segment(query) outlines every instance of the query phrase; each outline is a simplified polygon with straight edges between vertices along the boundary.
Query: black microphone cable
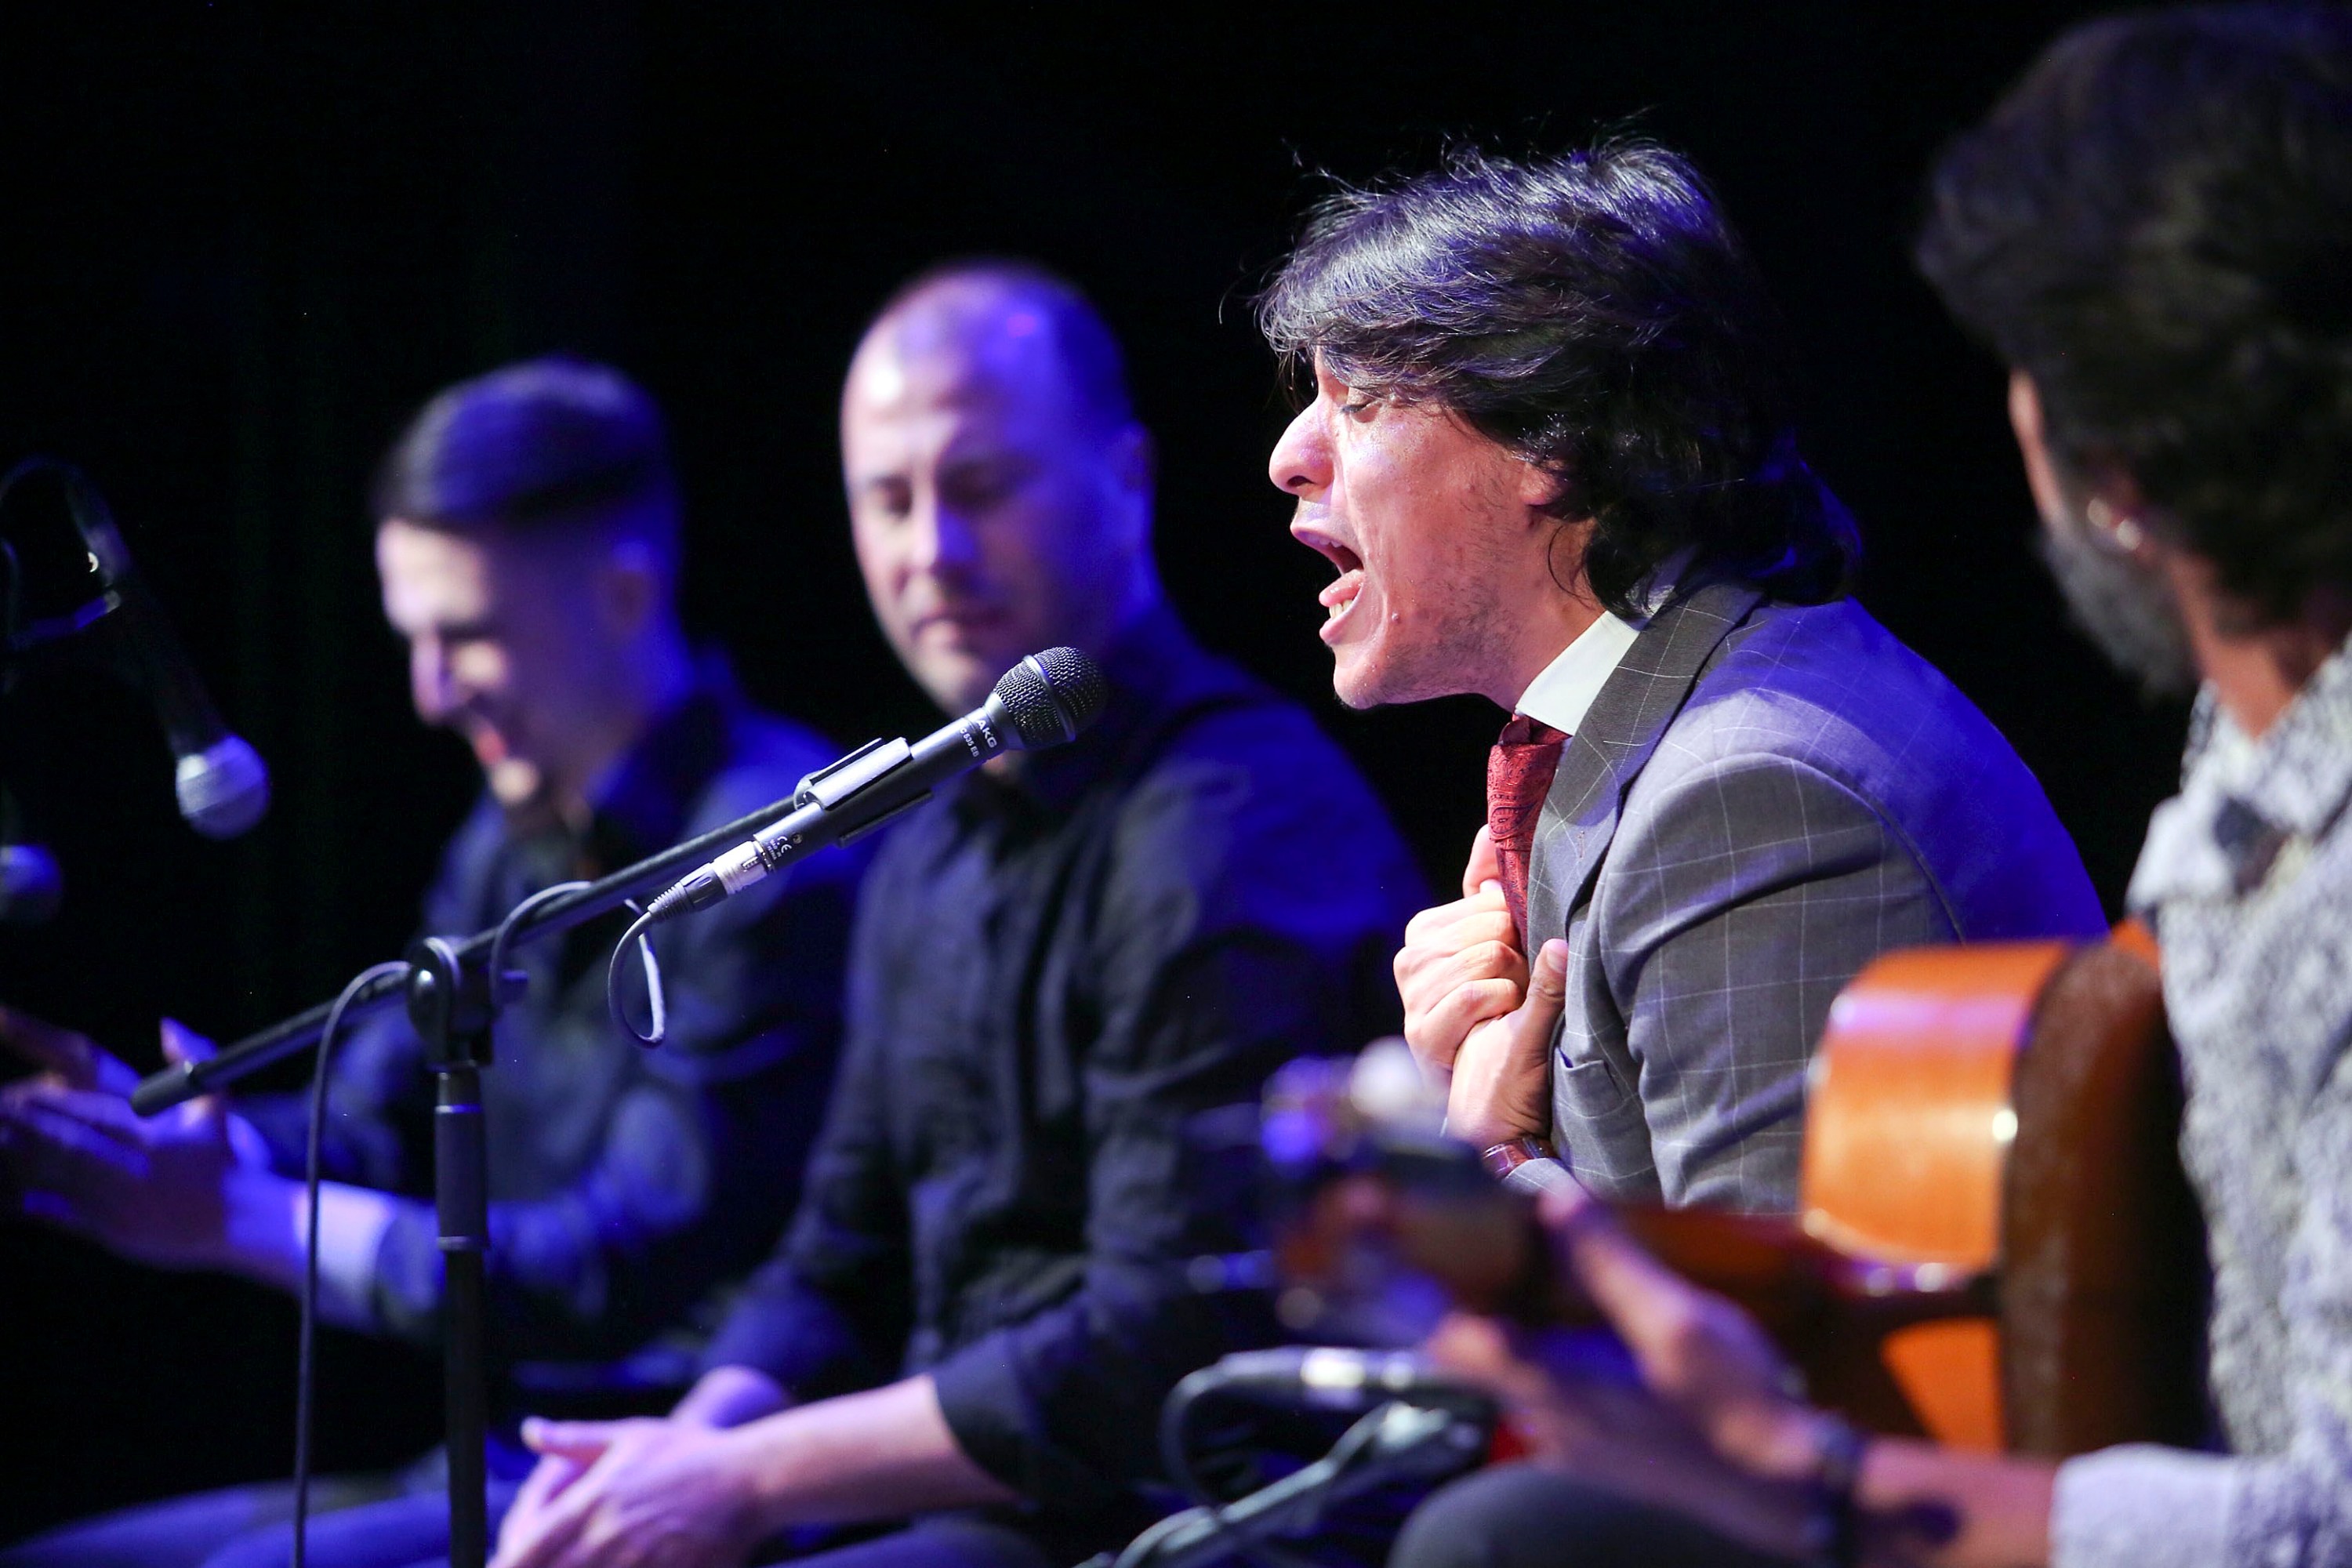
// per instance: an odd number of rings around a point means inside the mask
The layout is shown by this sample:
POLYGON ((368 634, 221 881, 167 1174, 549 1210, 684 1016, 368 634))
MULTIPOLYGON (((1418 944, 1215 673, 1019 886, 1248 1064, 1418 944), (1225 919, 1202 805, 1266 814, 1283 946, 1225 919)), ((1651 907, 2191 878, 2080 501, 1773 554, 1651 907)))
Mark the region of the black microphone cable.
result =
POLYGON ((522 994, 528 978, 520 972, 510 973, 506 966, 507 954, 515 932, 521 921, 537 909, 562 897, 585 889, 593 884, 581 879, 558 883, 521 900, 504 918, 494 931, 487 966, 493 1001, 499 1005, 522 994))
MULTIPOLYGON (((319 1285, 320 1198, 322 1183, 322 1133, 331 1069, 344 1013, 357 995, 383 979, 406 974, 410 965, 397 959, 373 965, 351 980, 331 1006, 320 1035, 309 1104, 305 1181, 307 1199, 303 1276, 299 1300, 292 1568, 306 1568, 311 1440, 315 1398, 314 1352, 319 1285)), ((488 961, 490 983, 499 1000, 511 999, 524 984, 524 975, 509 973, 505 965, 513 935, 523 920, 541 906, 591 885, 582 880, 551 886, 522 900, 506 915, 493 933, 488 961)), ((658 971, 648 967, 649 984, 655 988, 656 1020, 661 1016, 658 971)))
MULTIPOLYGON (((660 967, 646 933, 656 921, 635 899, 623 900, 625 908, 638 918, 615 947, 607 969, 607 1008, 616 1026, 646 1048, 657 1047, 666 1037, 666 1002, 660 967), (627 1016, 619 995, 620 958, 634 943, 642 957, 651 1015, 651 1033, 639 1032, 627 1016)), ((493 934, 488 967, 495 995, 501 1004, 520 994, 525 978, 519 973, 509 973, 504 958, 514 932, 523 919, 544 903, 591 887, 585 880, 556 884, 521 901, 509 913, 493 934)))
MULTIPOLYGON (((1226 1510, 1232 1500, 1220 1497, 1199 1474, 1192 1464, 1189 1431, 1192 1411, 1204 1394, 1224 1392, 1222 1386, 1197 1372, 1180 1381, 1163 1404, 1159 1435, 1161 1462, 1171 1482, 1198 1509, 1234 1554, 1262 1568, 1323 1568, 1312 1559, 1234 1527, 1227 1521, 1226 1510)), ((1162 1536, 1180 1527, 1188 1516, 1180 1513, 1156 1523, 1119 1553, 1119 1562, 1146 1562, 1162 1536)), ((1351 1427, 1331 1452, 1335 1462, 1343 1466, 1367 1439, 1351 1427)))
POLYGON ((665 994, 659 964, 650 942, 650 930, 661 918, 632 899, 625 905, 637 917, 614 949, 607 967, 607 1007, 615 1025, 641 1047, 649 1050, 659 1047, 666 1039, 667 1028, 665 994), (648 994, 649 1032, 640 1032, 627 1015, 619 990, 623 959, 634 945, 640 954, 648 994))
POLYGON ((408 963, 396 960, 373 964, 355 976, 336 998, 320 1034, 310 1098, 306 1149, 305 1189, 307 1196, 303 1272, 299 1300, 293 1526, 291 1568, 306 1568, 311 1438, 314 1401, 314 1349, 319 1276, 320 1196, 321 1188, 322 1139, 331 1067, 344 1012, 360 993, 381 980, 407 973, 408 963))

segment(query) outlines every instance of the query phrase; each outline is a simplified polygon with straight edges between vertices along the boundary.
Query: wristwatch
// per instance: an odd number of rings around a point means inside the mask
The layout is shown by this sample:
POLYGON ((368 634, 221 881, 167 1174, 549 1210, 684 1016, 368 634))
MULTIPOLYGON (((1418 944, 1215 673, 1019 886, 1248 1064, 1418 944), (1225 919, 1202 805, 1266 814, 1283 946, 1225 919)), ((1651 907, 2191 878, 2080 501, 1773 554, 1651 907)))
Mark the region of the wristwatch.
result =
POLYGON ((1487 1147, 1479 1156, 1482 1166, 1498 1181, 1506 1178, 1519 1166, 1535 1160, 1558 1160, 1557 1148, 1547 1139, 1531 1135, 1524 1135, 1487 1147))

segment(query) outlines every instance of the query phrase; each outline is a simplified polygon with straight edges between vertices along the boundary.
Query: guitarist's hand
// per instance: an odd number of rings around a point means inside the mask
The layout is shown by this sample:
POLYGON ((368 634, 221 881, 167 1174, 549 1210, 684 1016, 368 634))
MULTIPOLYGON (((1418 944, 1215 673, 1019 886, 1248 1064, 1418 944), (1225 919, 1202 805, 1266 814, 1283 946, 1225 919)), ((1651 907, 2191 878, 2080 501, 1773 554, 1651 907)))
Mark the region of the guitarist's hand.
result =
POLYGON ((1527 965, 1501 889, 1499 868, 1488 829, 1480 827, 1464 876, 1462 899, 1424 910, 1412 920, 1392 967, 1405 1009, 1405 1037, 1423 1071, 1441 1086, 1454 1070, 1457 1056, 1475 1026, 1507 1016, 1526 1000, 1527 965))
POLYGON ((1633 1355, 1645 1387, 1685 1416, 1719 1456, 1752 1474, 1777 1479, 1810 1476, 1818 1458, 1819 1415, 1791 1394, 1801 1383, 1758 1323, 1727 1298, 1699 1288, 1664 1265, 1630 1237, 1602 1204, 1579 1190, 1547 1192, 1538 1209, 1552 1241, 1556 1269, 1575 1280, 1610 1322, 1633 1355))
POLYGON ((1725 1534, 1775 1554, 1803 1557, 1811 1485, 1822 1464, 1823 1417, 1790 1394, 1789 1371, 1757 1325, 1730 1302, 1684 1281, 1633 1241, 1597 1201, 1572 1191, 1546 1194, 1542 1210, 1560 1272, 1577 1280, 1616 1331, 1524 1331, 1487 1319, 1460 1315, 1448 1319, 1425 1348, 1438 1363, 1492 1390, 1511 1412, 1536 1460, 1643 1501, 1701 1520, 1725 1534))
POLYGON ((1455 1058, 1448 1089, 1446 1131, 1480 1151, 1519 1137, 1549 1135, 1552 1121, 1550 1085, 1551 1039, 1563 1012, 1568 943, 1556 938, 1544 945, 1528 979, 1524 1001, 1516 1010, 1471 1027, 1455 1058))

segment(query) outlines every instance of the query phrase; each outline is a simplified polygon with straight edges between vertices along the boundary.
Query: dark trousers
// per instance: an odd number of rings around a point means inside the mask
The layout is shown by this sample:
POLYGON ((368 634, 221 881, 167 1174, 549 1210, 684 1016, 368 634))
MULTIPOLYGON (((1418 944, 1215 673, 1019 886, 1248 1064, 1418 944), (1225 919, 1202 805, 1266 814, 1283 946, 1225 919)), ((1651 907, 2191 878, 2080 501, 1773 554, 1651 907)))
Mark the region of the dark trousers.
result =
MULTIPOLYGON (((70 1524, 0 1552, 0 1568, 284 1568, 290 1556, 291 1487, 280 1484, 243 1487, 172 1500, 70 1524)), ((314 1484, 307 1556, 317 1568, 420 1568, 446 1563, 448 1547, 446 1492, 402 1489, 397 1478, 331 1478, 314 1484)), ((781 1542, 760 1561, 792 1561, 800 1568, 1067 1568, 1077 1560, 1046 1531, 1042 1534, 1009 1519, 966 1513, 929 1517, 850 1544, 823 1548, 838 1533, 781 1542)), ((491 1483, 489 1521, 494 1533, 517 1489, 513 1483, 491 1483)))
MULTIPOLYGON (((148 1504, 63 1526, 0 1552, 0 1568, 285 1568, 294 1552, 294 1487, 242 1486, 148 1504)), ((1055 1540, 1059 1532, 989 1514, 936 1514, 856 1542, 827 1547, 842 1531, 815 1532, 781 1543, 754 1561, 793 1561, 796 1568, 1067 1568, 1083 1555, 1055 1540)), ((398 1477, 332 1477, 312 1484, 308 1557, 316 1568, 435 1568, 449 1560, 449 1498, 439 1490, 403 1490, 398 1477)), ((493 1539, 515 1498, 514 1481, 490 1481, 489 1526, 493 1539)))
MULTIPOLYGON (((292 1484, 270 1483, 232 1488, 136 1507, 68 1524, 0 1552, 0 1568, 284 1568, 291 1553, 292 1484)), ((447 1557, 447 1494, 440 1488, 394 1476, 324 1478, 313 1484, 308 1535, 309 1558, 320 1568, 400 1568, 447 1557)), ((516 1483, 493 1481, 488 1489, 492 1531, 517 1492, 516 1483)))
POLYGON ((1438 1489, 1411 1515, 1388 1560, 1388 1568, 1789 1568, 1788 1563, 1735 1542, 1687 1520, 1582 1484, 1559 1473, 1518 1463, 1482 1470, 1438 1489))

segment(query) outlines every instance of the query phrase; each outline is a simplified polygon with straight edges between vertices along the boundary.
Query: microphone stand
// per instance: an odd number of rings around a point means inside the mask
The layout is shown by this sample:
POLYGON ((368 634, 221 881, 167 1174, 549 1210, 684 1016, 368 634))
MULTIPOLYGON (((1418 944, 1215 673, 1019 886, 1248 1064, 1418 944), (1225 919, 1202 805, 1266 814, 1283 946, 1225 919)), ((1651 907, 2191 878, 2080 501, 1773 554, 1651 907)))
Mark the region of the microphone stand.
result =
MULTIPOLYGON (((450 1562, 454 1568, 480 1568, 488 1558, 484 1266, 487 1248, 487 1147, 480 1095, 480 1072, 492 1064, 492 1028, 499 1008, 511 994, 507 978, 488 973, 497 932, 493 928, 465 937, 425 937, 405 951, 406 973, 373 983, 352 996, 344 1020, 404 1003, 437 1082, 434 1130, 436 1220, 445 1266, 445 1402, 449 1474, 450 1562)), ((511 922, 508 946, 568 932, 668 883, 790 814, 796 803, 789 798, 635 863, 570 893, 550 896, 511 922)), ((319 1042, 331 1007, 320 1005, 236 1042, 207 1060, 176 1064, 142 1079, 130 1098, 136 1111, 146 1116, 223 1088, 319 1042)), ((773 858, 780 866, 824 846, 787 842, 773 858)))
MULTIPOLYGON (((622 908, 627 901, 662 888, 792 813, 796 800, 788 797, 610 874, 570 893, 549 898, 515 921, 507 939, 510 946, 560 935, 622 908)), ((142 1079, 131 1095, 134 1110, 147 1116, 224 1088, 318 1043, 332 1007, 322 1003, 229 1044, 210 1059, 173 1065, 142 1079)), ((390 976, 359 990, 345 1009, 345 1022, 385 1010, 409 998, 414 973, 408 977, 390 976)), ((492 927, 465 937, 436 938, 450 948, 450 963, 469 982, 483 980, 497 930, 492 927)), ((811 845, 779 858, 785 864, 823 845, 811 845)), ((404 957, 415 963, 414 949, 404 957)))

